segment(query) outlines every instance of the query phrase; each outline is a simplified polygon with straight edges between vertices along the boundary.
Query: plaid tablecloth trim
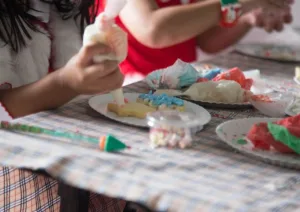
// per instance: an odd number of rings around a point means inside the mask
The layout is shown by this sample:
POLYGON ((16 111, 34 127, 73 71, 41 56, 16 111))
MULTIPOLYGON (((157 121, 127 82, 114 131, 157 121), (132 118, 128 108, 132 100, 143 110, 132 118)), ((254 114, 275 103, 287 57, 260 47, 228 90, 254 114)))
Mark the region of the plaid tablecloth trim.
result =
MULTIPOLYGON (((0 167, 0 212, 21 212, 26 211, 35 212, 43 212, 47 211, 52 212, 60 212, 60 198, 58 195, 58 182, 46 176, 34 174, 30 171, 17 169, 6 167, 0 167)), ((125 206, 126 202, 121 200, 109 198, 92 193, 90 197, 89 206, 89 212, 122 212, 125 206)))
MULTIPOLYGON (((23 118, 18 121, 30 124, 36 124, 46 127, 52 127, 87 133, 95 136, 109 133, 117 136, 133 148, 118 154, 99 153, 95 147, 80 143, 71 143, 67 141, 58 141, 46 137, 42 140, 32 136, 24 136, 2 131, 0 139, 0 159, 2 164, 7 165, 32 168, 43 168, 54 177, 60 177, 72 185, 109 196, 134 201, 144 204, 153 209, 161 211, 293 211, 300 210, 300 176, 299 172, 272 166, 236 153, 218 139, 215 133, 215 127, 226 120, 258 116, 263 116, 253 109, 239 110, 230 110, 208 109, 213 118, 211 122, 196 136, 193 149, 185 150, 151 149, 148 144, 148 130, 128 126, 106 119, 89 108, 86 97, 67 105, 58 110, 46 112, 23 118)), ((227 67, 239 66, 243 69, 259 68, 267 75, 280 79, 291 80, 295 66, 268 61, 262 64, 261 60, 252 59, 236 54, 225 55, 208 62, 227 67)), ((142 81, 123 90, 127 92, 140 92, 147 91, 147 86, 142 81)))

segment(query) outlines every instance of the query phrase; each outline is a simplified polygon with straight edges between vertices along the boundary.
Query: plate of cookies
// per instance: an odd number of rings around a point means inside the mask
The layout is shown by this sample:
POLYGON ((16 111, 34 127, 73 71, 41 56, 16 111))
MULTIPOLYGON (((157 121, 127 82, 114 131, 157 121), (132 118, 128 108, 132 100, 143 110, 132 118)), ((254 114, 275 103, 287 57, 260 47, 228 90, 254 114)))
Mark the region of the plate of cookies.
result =
POLYGON ((241 108, 246 108, 253 107, 249 101, 252 94, 251 90, 254 84, 254 80, 246 76, 243 71, 236 67, 227 70, 213 65, 202 65, 200 64, 196 67, 191 64, 178 60, 173 65, 161 70, 157 70, 147 75, 145 80, 149 87, 157 94, 166 93, 167 95, 182 99, 205 107, 224 108, 236 109, 241 108))
POLYGON ((300 49, 293 46, 282 45, 266 44, 261 44, 255 43, 257 44, 241 44, 237 45, 236 50, 238 52, 247 55, 260 58, 279 61, 294 62, 299 62, 300 60, 300 49))
POLYGON ((175 97, 169 96, 166 94, 154 94, 151 92, 145 94, 137 93, 123 93, 126 100, 124 105, 120 106, 114 102, 111 94, 106 94, 93 97, 89 100, 90 107, 104 116, 108 118, 124 124, 140 127, 148 127, 146 118, 148 113, 164 110, 175 110, 179 112, 187 112, 195 114, 195 116, 199 117, 199 122, 203 126, 211 121, 211 116, 207 110, 200 106, 196 104, 175 97))

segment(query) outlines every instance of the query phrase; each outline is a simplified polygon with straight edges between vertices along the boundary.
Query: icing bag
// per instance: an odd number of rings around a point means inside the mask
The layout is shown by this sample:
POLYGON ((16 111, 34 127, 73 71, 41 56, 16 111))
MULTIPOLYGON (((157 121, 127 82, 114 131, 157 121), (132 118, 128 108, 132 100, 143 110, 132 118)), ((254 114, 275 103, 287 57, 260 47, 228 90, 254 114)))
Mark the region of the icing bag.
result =
MULTIPOLYGON (((103 55, 98 55, 93 58, 95 63, 99 63, 105 60, 116 60, 122 62, 126 58, 128 50, 127 43, 127 37, 126 33, 115 24, 114 20, 118 15, 126 3, 126 0, 107 0, 105 9, 103 13, 99 14, 95 21, 95 23, 90 25, 86 27, 83 37, 83 45, 87 45, 91 43, 98 43, 109 44, 114 53, 103 55)), ((114 99, 118 105, 125 105, 124 98, 122 87, 112 92, 111 93, 114 99)))
POLYGON ((117 17, 119 14, 121 10, 122 10, 126 3, 126 0, 106 0, 106 5, 104 11, 105 16, 109 19, 113 19, 117 17))
POLYGON ((119 140, 115 137, 111 135, 104 136, 98 137, 91 136, 75 132, 68 131, 64 131, 53 129, 49 129, 43 128, 39 126, 34 126, 25 124, 17 123, 13 123, 5 121, 1 121, 0 124, 0 129, 2 129, 14 132, 22 133, 35 134, 46 135, 51 137, 69 140, 73 141, 76 144, 74 141, 92 144, 92 146, 97 145, 101 151, 111 152, 120 151, 129 148, 126 144, 119 140))

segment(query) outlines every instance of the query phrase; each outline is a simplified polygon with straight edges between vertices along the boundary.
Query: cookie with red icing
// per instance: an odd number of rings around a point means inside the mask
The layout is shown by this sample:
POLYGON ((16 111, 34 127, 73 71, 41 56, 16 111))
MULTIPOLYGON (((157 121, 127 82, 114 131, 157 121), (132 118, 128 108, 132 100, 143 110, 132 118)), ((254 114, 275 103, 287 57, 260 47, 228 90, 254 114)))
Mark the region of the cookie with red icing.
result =
POLYGON ((269 150, 273 148, 279 152, 284 153, 296 153, 300 154, 300 115, 297 116, 286 118, 273 123, 269 122, 270 123, 260 123, 253 125, 249 132, 248 131, 247 137, 253 144, 255 149, 269 150))

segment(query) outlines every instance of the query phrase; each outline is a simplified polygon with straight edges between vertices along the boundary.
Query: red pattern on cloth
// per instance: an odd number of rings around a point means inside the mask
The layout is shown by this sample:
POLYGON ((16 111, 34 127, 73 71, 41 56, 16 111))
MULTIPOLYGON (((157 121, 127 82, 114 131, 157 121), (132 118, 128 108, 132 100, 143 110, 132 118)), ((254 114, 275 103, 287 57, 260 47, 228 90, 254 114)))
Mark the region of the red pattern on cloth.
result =
MULTIPOLYGON (((60 198, 58 194, 58 184, 55 180, 45 176, 36 174, 30 171, 23 170, 6 167, 0 167, 0 211, 20 212, 27 211, 33 212, 34 211, 43 211, 60 212, 60 198)), ((126 202, 122 200, 114 199, 92 193, 90 196, 89 207, 89 212, 122 212, 125 206, 126 202)))

